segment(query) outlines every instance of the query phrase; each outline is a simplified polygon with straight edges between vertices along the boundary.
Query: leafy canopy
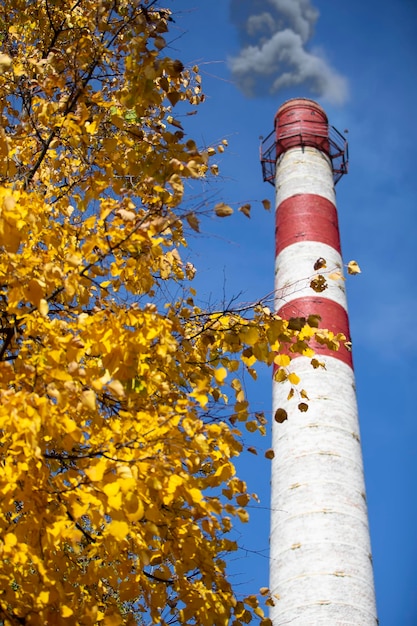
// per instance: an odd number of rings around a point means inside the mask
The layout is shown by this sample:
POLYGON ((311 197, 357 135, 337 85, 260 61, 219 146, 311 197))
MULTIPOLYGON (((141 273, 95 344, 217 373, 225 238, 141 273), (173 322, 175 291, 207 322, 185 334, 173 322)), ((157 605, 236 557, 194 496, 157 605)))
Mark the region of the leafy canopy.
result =
MULTIPOLYGON (((309 325, 289 325, 260 304, 251 311, 203 311, 195 302, 195 293, 190 284, 196 269, 181 260, 187 229, 199 230, 199 217, 184 204, 184 182, 217 173, 210 161, 214 148, 201 148, 185 134, 173 111, 191 112, 203 99, 198 68, 185 69, 180 61, 164 55, 165 38, 171 19, 168 11, 138 0, 1 0, 0 11, 1 52, 0 57, 0 457, 0 618, 3 624, 172 624, 207 625, 245 624, 256 618, 267 625, 256 594, 240 599, 227 579, 225 555, 237 548, 228 535, 236 518, 246 522, 249 497, 245 483, 236 476, 233 460, 242 450, 240 423, 250 431, 265 431, 264 416, 251 416, 238 373, 245 368, 255 377, 255 362, 274 363, 279 381, 286 379, 291 352, 312 354, 307 342, 314 331, 309 325), (173 283, 181 295, 173 302, 167 295, 173 283)), ((220 203, 218 215, 231 213, 220 203)))

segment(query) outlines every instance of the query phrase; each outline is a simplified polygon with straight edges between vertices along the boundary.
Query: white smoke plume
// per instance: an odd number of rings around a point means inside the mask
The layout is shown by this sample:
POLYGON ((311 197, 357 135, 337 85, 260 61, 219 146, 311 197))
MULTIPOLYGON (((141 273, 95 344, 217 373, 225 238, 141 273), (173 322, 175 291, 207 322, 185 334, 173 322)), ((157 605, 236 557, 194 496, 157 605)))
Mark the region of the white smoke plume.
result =
POLYGON ((231 19, 238 30, 241 47, 240 54, 229 59, 229 64, 234 80, 246 96, 263 96, 288 87, 303 86, 316 96, 321 97, 334 104, 342 104, 346 101, 348 93, 347 80, 331 67, 320 49, 308 49, 307 45, 311 40, 319 13, 309 0, 231 0, 231 19))

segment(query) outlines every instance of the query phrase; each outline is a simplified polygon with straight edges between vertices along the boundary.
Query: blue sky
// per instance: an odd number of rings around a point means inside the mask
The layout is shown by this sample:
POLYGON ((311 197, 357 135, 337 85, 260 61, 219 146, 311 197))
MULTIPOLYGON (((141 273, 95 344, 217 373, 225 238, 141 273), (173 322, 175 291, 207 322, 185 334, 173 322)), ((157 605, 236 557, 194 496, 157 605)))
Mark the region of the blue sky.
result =
MULTIPOLYGON (((349 131, 350 171, 336 187, 344 260, 357 259, 363 274, 348 279, 348 297, 365 468, 379 620, 382 626, 413 626, 417 625, 417 443, 416 396, 417 334, 414 329, 417 306, 417 162, 415 156, 417 137, 417 1, 409 0, 388 1, 290 0, 308 8, 306 20, 281 21, 281 30, 292 25, 286 39, 277 35, 277 21, 260 24, 252 19, 251 36, 243 36, 243 24, 262 7, 268 8, 274 0, 165 0, 174 13, 168 53, 181 59, 188 65, 199 64, 207 97, 196 116, 182 118, 186 131, 201 144, 214 145, 226 137, 230 146, 218 160, 222 177, 204 188, 207 207, 222 199, 234 206, 247 202, 253 203, 251 221, 238 212, 224 221, 214 217, 203 222, 202 235, 191 240, 190 255, 198 270, 196 284, 201 298, 214 303, 235 296, 246 303, 264 296, 273 290, 274 214, 263 211, 260 201, 267 197, 273 202, 273 187, 262 181, 259 159, 259 137, 272 131, 274 114, 284 100, 297 96, 314 97, 325 107, 332 125, 349 131), (242 52, 247 45, 256 46, 261 26, 271 39, 254 65, 254 53, 242 52), (287 66, 274 69, 280 45, 285 47, 287 66), (262 67, 272 72, 266 76, 260 74, 262 67)), ((244 592, 264 586, 268 579, 269 466, 261 451, 269 446, 268 437, 256 442, 260 455, 245 454, 239 464, 240 472, 261 499, 260 508, 252 510, 252 521, 236 534, 241 548, 232 564, 233 578, 244 592)), ((270 414, 271 396, 270 372, 265 371, 250 389, 254 409, 270 414)))

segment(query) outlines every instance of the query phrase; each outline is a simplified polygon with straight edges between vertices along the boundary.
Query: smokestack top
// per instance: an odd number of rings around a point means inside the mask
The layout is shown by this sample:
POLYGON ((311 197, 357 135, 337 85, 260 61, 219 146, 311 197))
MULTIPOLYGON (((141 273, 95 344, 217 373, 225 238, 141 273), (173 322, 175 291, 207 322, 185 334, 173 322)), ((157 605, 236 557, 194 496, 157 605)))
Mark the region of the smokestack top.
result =
POLYGON ((327 115, 320 105, 314 101, 306 98, 296 98, 286 102, 279 108, 275 117, 275 128, 276 138, 277 158, 283 153, 292 148, 309 146, 317 149, 330 156, 329 129, 327 115))
POLYGON ((274 130, 261 143, 261 161, 264 180, 274 185, 277 161, 283 153, 290 149, 310 147, 319 150, 330 158, 335 184, 348 170, 348 149, 346 137, 329 124, 327 115, 323 108, 315 101, 307 98, 295 98, 286 101, 278 108, 274 121, 274 130))
POLYGON ((293 117, 295 119, 306 119, 306 117, 318 115, 320 122, 327 124, 328 120, 327 115, 323 108, 315 101, 307 98, 294 98, 284 102, 279 108, 275 116, 275 125, 284 118, 284 119, 293 117))

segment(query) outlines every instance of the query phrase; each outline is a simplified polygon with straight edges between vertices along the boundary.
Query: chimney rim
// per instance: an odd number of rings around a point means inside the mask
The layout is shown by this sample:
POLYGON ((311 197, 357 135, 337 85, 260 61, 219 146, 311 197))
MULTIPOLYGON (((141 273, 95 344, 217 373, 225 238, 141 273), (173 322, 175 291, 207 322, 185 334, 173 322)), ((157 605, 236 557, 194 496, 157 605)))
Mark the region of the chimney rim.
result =
POLYGON ((314 100, 309 98, 298 97, 287 100, 281 104, 277 111, 275 115, 275 123, 277 118, 283 114, 287 109, 296 108, 312 109, 320 113, 325 118, 325 122, 328 123, 328 118, 326 113, 322 106, 314 100))

